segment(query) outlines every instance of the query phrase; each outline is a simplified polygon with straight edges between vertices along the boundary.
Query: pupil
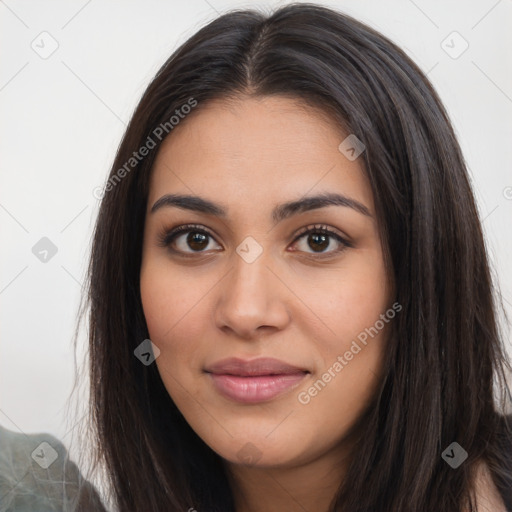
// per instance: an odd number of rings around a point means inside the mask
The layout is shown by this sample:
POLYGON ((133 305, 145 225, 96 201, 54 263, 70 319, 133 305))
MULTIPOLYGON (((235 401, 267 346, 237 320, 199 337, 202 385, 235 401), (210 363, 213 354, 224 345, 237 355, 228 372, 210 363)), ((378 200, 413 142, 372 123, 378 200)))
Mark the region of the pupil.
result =
MULTIPOLYGON (((324 234, 314 234, 310 235, 310 240, 313 239, 315 244, 320 240, 320 244, 321 243, 323 242, 324 246, 320 248, 319 252, 324 249, 328 246, 328 241, 326 245, 325 243, 327 240, 327 236, 324 234)), ((318 245, 316 248, 310 245, 311 248, 316 251, 318 247, 318 245)))
POLYGON ((207 236, 204 234, 191 232, 187 237, 187 242, 191 248, 195 250, 199 250, 203 249, 208 245, 207 240, 207 236), (194 246, 199 243, 199 247, 194 246))

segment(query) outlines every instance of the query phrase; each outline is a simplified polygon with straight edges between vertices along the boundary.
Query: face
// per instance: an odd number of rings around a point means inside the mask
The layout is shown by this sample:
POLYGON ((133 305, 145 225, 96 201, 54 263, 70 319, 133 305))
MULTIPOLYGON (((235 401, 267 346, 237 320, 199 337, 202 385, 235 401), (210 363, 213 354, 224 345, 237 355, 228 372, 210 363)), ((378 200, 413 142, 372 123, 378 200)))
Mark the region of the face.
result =
POLYGON ((345 136, 336 124, 318 112, 285 97, 262 97, 227 103, 217 100, 202 106, 176 127, 160 148, 152 172, 145 225, 140 283, 143 308, 151 340, 161 350, 155 362, 167 391, 192 428, 216 452, 230 463, 271 467, 299 465, 334 452, 343 445, 348 430, 361 415, 379 383, 387 326, 394 315, 370 186, 364 174, 361 159, 338 149, 345 136), (331 204, 312 197, 331 195, 331 204), (176 196, 195 196, 177 200, 176 196))

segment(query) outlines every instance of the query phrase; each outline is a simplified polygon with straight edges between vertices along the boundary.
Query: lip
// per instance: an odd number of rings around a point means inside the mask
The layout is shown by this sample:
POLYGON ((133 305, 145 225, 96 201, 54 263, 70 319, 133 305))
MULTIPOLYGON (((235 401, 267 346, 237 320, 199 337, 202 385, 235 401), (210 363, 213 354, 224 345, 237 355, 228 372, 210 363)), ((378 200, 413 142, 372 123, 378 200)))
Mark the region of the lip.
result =
POLYGON ((251 360, 245 360, 237 358, 228 358, 217 362, 206 368, 216 390, 229 399, 242 403, 257 403, 271 400, 298 385, 310 372, 305 368, 294 366, 279 360, 271 358, 259 358, 251 360))

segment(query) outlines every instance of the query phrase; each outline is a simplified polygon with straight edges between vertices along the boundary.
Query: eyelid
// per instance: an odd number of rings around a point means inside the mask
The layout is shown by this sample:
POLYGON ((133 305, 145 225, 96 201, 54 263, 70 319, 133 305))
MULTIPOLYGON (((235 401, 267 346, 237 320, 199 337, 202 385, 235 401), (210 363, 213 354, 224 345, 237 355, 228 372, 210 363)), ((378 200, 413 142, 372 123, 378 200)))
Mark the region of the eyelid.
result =
POLYGON ((340 231, 325 224, 315 223, 306 226, 298 230, 293 236, 295 242, 299 238, 305 234, 311 231, 316 232, 324 232, 332 236, 336 236, 342 239, 347 245, 351 245, 349 237, 345 235, 340 231))

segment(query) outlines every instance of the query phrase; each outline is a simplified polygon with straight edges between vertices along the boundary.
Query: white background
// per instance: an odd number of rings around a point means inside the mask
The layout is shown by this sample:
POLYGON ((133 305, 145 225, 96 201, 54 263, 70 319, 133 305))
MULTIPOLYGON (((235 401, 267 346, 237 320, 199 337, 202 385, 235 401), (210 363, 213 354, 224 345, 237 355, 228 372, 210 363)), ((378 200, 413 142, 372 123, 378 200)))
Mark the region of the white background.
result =
MULTIPOLYGON (((0 0, 0 103, 2 115, 0 127, 1 183, 0 193, 1 257, 0 290, 0 424, 14 431, 52 433, 69 446, 70 432, 77 418, 69 417, 65 405, 72 388, 74 372, 72 336, 98 203, 91 191, 104 184, 123 130, 148 82, 175 48, 207 22, 233 7, 277 7, 285 2, 254 3, 216 0, 158 1, 28 1, 0 0), (59 250, 46 264, 36 258, 31 249, 43 237, 48 237, 59 250), (45 30, 58 42, 58 49, 45 60, 32 49, 31 44, 50 47, 50 36, 39 36, 45 30)), ((512 314, 512 247, 510 226, 512 217, 512 30, 512 0, 436 1, 416 0, 323 2, 367 23, 397 42, 428 75, 448 109, 470 169, 493 264, 508 313, 512 314), (467 50, 455 60, 440 45, 455 30, 470 44, 467 50)), ((451 36, 446 42, 458 50, 463 42, 458 36, 451 36)), ((85 331, 79 339, 85 344, 85 331)))

